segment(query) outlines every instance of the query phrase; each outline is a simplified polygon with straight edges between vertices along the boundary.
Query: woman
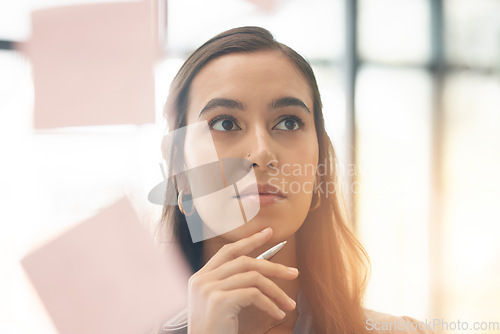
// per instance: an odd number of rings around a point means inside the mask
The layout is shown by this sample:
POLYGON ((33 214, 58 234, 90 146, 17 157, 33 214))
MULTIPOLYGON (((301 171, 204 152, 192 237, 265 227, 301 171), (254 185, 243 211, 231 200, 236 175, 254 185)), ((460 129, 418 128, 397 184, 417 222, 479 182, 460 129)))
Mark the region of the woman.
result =
MULTIPOLYGON (((346 210, 339 187, 335 151, 325 130, 320 96, 314 74, 309 64, 292 49, 275 41, 268 31, 253 26, 229 30, 216 36, 197 49, 185 62, 173 82, 166 110, 166 116, 170 131, 206 121, 219 158, 238 158, 250 162, 259 190, 237 197, 261 205, 258 214, 242 226, 193 244, 185 218, 195 212, 204 220, 206 216, 196 200, 189 210, 185 208, 185 196, 191 192, 189 181, 177 180, 176 184, 179 206, 167 205, 172 200, 167 197, 162 216, 163 227, 171 228, 193 270, 188 289, 188 333, 362 333, 367 331, 367 314, 361 305, 369 266, 366 253, 350 230, 346 210), (284 240, 288 243, 269 261, 254 259, 257 255, 284 240)), ((177 168, 173 162, 182 161, 187 167, 197 159, 196 143, 183 137, 163 145, 171 173, 177 168)))

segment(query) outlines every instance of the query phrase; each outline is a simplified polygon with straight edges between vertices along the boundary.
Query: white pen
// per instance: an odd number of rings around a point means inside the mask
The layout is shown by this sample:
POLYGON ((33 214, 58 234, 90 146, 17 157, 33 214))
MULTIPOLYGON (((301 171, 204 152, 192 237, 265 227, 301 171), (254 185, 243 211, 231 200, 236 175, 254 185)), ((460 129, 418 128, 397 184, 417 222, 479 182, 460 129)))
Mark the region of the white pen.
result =
MULTIPOLYGON (((176 331, 187 327, 187 308, 186 308, 173 317, 171 319, 164 323, 163 328, 164 331, 176 331)), ((280 243, 267 250, 255 258, 258 259, 263 259, 268 260, 274 256, 278 252, 283 248, 286 243, 286 240, 280 243)))
POLYGON ((263 259, 268 260, 276 254, 277 252, 283 248, 287 241, 284 241, 280 243, 271 248, 260 255, 255 259, 263 259))

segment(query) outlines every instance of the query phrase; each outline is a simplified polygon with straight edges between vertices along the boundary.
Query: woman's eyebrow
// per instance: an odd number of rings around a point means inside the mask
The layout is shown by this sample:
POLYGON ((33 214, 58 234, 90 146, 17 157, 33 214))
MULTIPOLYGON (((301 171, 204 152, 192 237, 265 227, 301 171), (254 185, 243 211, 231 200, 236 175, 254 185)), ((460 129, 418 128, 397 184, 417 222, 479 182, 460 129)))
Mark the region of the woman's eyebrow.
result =
POLYGON ((284 97, 272 101, 268 106, 270 110, 275 109, 291 106, 297 106, 301 107, 310 114, 310 110, 303 101, 297 98, 293 97, 284 97))
POLYGON ((244 105, 240 102, 236 100, 224 98, 213 98, 207 103, 201 111, 199 115, 199 117, 200 117, 202 113, 218 107, 222 107, 230 109, 244 110, 244 105))
MULTIPOLYGON (((231 99, 223 98, 213 98, 204 106, 200 113, 198 117, 200 117, 202 113, 216 108, 221 107, 230 109, 234 109, 243 111, 245 108, 243 104, 239 101, 231 99)), ((297 106, 303 108, 306 112, 310 113, 310 110, 303 101, 297 98, 293 97, 284 97, 274 100, 268 104, 268 108, 271 110, 291 106, 297 106)))

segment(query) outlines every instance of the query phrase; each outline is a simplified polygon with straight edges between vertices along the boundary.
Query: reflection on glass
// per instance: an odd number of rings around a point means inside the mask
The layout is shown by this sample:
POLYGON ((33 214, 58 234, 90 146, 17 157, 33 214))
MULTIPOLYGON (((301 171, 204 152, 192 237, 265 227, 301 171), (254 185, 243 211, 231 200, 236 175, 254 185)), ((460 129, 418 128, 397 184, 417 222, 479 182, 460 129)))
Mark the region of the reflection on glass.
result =
POLYGON ((344 19, 343 1, 339 0, 278 1, 248 1, 222 0, 216 1, 194 0, 169 0, 168 5, 168 55, 187 55, 209 38, 226 29, 242 26, 260 26, 272 31, 275 37, 309 59, 339 59, 343 53, 344 19), (266 5, 274 2, 275 5, 266 5))
POLYGON ((362 241, 371 257, 373 268, 373 272, 367 295, 367 306, 381 308, 387 312, 401 312, 414 315, 422 319, 427 316, 428 266, 428 210, 430 174, 430 79, 426 72, 418 70, 390 70, 370 67, 361 70, 357 90, 357 165, 356 174, 358 183, 354 188, 357 199, 357 227, 362 241))
POLYGON ((417 0, 408 0, 404 1, 398 0, 359 0, 359 49, 361 57, 370 60, 386 62, 409 63, 425 63, 429 57, 429 1, 417 0))
POLYGON ((445 2, 446 40, 447 55, 451 63, 474 67, 480 67, 488 69, 496 68, 500 70, 500 1, 496 0, 447 0, 445 2))
POLYGON ((445 201, 444 228, 444 263, 446 267, 442 270, 446 284, 443 293, 445 317, 476 319, 483 321, 491 321, 498 317, 498 300, 500 300, 500 246, 498 242, 500 214, 498 210, 500 206, 500 135, 498 131, 500 127, 500 84, 497 77, 477 74, 470 72, 452 73, 446 82, 445 99, 445 113, 444 182, 445 201))

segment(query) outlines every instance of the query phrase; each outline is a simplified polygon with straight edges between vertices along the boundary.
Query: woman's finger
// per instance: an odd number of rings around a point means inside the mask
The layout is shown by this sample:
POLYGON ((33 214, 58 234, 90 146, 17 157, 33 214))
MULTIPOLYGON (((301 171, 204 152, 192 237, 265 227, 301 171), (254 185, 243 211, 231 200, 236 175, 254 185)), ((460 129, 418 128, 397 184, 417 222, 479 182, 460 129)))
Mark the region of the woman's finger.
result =
POLYGON ((250 271, 248 272, 240 273, 220 281, 215 282, 206 287, 209 289, 220 290, 226 290, 244 289, 250 287, 254 287, 260 290, 263 294, 276 303, 278 303, 283 308, 289 310, 293 310, 296 305, 295 301, 291 298, 275 283, 258 272, 256 271, 250 271))
POLYGON ((233 260, 225 263, 207 274, 211 280, 221 280, 236 274, 249 271, 257 271, 267 277, 272 277, 291 280, 298 276, 298 270, 295 268, 261 259, 256 259, 246 256, 241 256, 233 260))
POLYGON ((220 307, 225 304, 230 307, 236 306, 235 314, 239 314, 242 308, 253 305, 263 311, 268 313, 271 316, 278 319, 283 319, 285 316, 285 312, 278 307, 270 298, 266 296, 258 289, 254 287, 249 287, 249 288, 225 291, 221 291, 215 296, 214 304, 220 307))
POLYGON ((206 264, 202 269, 204 271, 209 271, 214 269, 225 263, 238 257, 249 253, 266 243, 271 237, 273 232, 271 228, 269 227, 248 237, 237 241, 233 243, 229 243, 224 245, 206 264))

